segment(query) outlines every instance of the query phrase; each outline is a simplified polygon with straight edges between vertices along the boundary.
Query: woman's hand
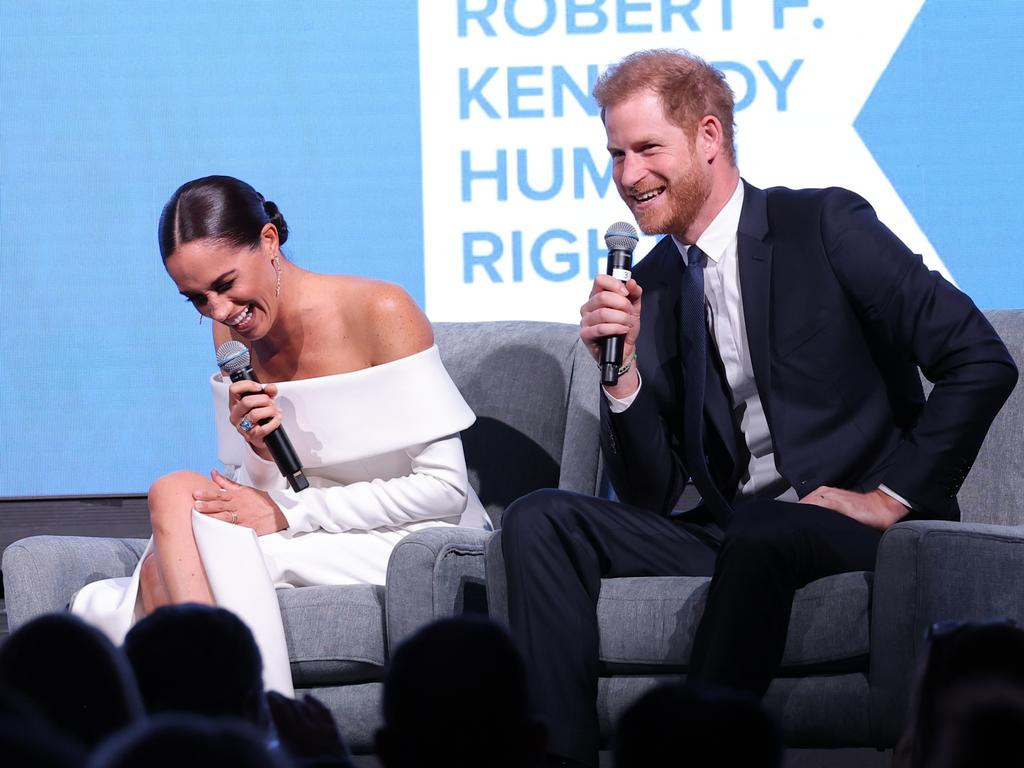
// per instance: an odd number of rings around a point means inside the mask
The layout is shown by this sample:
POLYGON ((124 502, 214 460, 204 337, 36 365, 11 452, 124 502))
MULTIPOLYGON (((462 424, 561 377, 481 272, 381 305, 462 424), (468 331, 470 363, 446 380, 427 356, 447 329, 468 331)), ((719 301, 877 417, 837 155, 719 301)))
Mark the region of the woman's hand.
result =
POLYGON ((262 385, 254 381, 242 380, 231 383, 229 389, 229 420, 250 445, 255 453, 266 461, 271 461, 272 457, 264 441, 266 435, 281 426, 282 414, 274 399, 278 391, 275 384, 262 385), (264 420, 270 420, 265 424, 260 424, 264 420))
POLYGON ((222 475, 216 470, 211 470, 211 477, 218 487, 218 492, 201 490, 193 492, 194 504, 196 510, 202 513, 230 523, 252 528, 258 536, 283 530, 288 527, 287 521, 280 509, 267 493, 232 481, 222 475))

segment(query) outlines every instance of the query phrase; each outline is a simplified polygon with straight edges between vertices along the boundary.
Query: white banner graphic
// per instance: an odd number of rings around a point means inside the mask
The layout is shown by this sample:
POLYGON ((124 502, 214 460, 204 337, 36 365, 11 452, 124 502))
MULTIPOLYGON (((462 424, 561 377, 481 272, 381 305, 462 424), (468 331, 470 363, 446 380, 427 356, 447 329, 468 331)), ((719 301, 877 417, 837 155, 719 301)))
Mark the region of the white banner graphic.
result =
MULTIPOLYGON (((739 164, 744 177, 757 186, 845 186, 867 197, 887 224, 932 267, 948 275, 927 239, 855 131, 854 120, 919 10, 924 0, 434 0, 420 0, 419 23, 426 309, 432 320, 534 319, 576 322, 594 275, 604 270, 606 251, 602 235, 612 222, 633 219, 614 189, 603 127, 590 95, 594 80, 607 65, 636 50, 663 47, 687 49, 723 69, 735 93, 739 164)), ((655 239, 642 238, 636 256, 647 253, 655 239)))

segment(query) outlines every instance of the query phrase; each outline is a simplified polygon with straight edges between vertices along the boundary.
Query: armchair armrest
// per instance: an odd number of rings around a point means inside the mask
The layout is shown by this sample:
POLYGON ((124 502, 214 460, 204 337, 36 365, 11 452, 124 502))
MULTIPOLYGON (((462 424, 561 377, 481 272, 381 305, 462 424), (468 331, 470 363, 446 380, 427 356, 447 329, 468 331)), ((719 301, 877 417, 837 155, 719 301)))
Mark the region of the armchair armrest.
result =
POLYGON ((1024 625, 1024 527, 939 521, 914 521, 896 524, 881 538, 874 577, 870 642, 871 724, 876 743, 895 744, 903 728, 915 675, 925 643, 924 634, 929 625, 946 619, 967 620, 1006 615, 1024 625))
POLYGON ((404 639, 431 621, 468 612, 487 613, 487 601, 485 588, 484 551, 486 541, 494 534, 479 529, 455 527, 437 527, 414 532, 402 539, 393 550, 388 564, 385 602, 389 651, 393 651, 404 639))
POLYGON ((131 576, 148 542, 144 539, 129 539, 43 535, 25 538, 12 543, 4 550, 2 564, 5 598, 9 627, 12 632, 23 624, 41 614, 65 609, 74 593, 87 583, 107 578, 131 576))

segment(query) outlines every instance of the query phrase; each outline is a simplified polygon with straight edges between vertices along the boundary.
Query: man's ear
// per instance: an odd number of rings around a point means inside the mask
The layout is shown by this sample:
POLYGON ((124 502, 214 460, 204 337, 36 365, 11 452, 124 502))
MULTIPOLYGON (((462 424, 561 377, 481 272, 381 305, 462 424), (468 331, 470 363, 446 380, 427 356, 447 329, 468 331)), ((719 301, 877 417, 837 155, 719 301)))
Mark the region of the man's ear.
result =
POLYGON ((724 153, 724 131, 718 118, 712 115, 706 115, 699 121, 696 138, 697 148, 706 163, 710 164, 718 155, 724 153))

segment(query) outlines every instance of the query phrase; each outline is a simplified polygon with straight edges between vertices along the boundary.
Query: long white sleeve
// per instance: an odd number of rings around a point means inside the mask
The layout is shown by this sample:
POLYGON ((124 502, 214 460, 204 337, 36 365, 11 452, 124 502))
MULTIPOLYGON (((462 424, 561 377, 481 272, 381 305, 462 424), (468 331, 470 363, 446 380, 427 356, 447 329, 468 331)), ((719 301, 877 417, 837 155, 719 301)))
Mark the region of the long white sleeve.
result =
POLYGON ((310 487, 300 492, 291 491, 273 463, 254 457, 235 473, 237 481, 267 491, 281 509, 289 524, 286 536, 321 529, 331 532, 401 526, 426 520, 460 518, 467 505, 469 490, 465 461, 460 436, 454 435, 425 444, 406 448, 405 452, 411 463, 410 474, 389 479, 376 479, 345 484, 332 484, 320 477, 310 476, 310 487))
POLYGON ((228 384, 217 375, 211 379, 218 439, 218 453, 232 479, 269 493, 290 523, 285 536, 321 529, 332 532, 400 527, 428 520, 446 520, 476 527, 490 527, 486 512, 470 486, 459 432, 471 426, 475 417, 443 367, 436 346, 414 355, 360 371, 278 383, 277 401, 282 411, 282 424, 304 468, 311 487, 297 493, 290 489, 274 463, 259 459, 228 419, 228 384))

